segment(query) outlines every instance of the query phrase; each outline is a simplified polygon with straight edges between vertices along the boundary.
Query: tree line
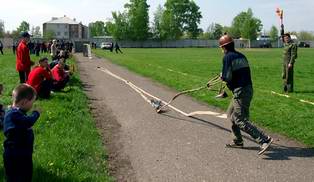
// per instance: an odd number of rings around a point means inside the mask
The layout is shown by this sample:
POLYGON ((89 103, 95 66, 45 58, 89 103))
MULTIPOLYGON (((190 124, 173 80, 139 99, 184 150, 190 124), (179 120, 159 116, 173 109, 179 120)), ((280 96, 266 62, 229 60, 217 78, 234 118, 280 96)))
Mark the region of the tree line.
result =
MULTIPOLYGON (((149 39, 158 40, 196 39, 217 39, 226 32, 235 38, 241 38, 255 40, 260 33, 263 27, 261 20, 254 16, 252 9, 241 12, 233 18, 231 26, 224 26, 218 23, 212 23, 206 30, 202 30, 199 26, 202 16, 199 6, 192 0, 166 0, 165 4, 158 6, 154 13, 153 21, 150 25, 149 16, 149 5, 147 4, 147 0, 129 0, 129 2, 124 5, 123 11, 118 11, 112 12, 111 20, 105 21, 100 20, 89 24, 90 33, 91 37, 100 36, 111 36, 117 40, 145 40, 149 39)), ((0 19, 0 37, 11 37, 16 38, 21 31, 31 31, 30 33, 35 36, 41 36, 40 27, 38 26, 30 28, 29 22, 22 21, 19 27, 11 32, 5 32, 4 27, 4 22, 0 19)), ((297 35, 300 40, 314 40, 314 36, 313 33, 306 31, 301 31, 299 32, 290 32, 293 34, 297 35)), ((273 41, 277 40, 279 35, 279 30, 273 25, 267 33, 273 41)), ((54 33, 46 33, 46 36, 52 37, 54 33)))
MULTIPOLYGON (((226 32, 233 37, 254 40, 259 36, 263 26, 261 20, 254 16, 253 12, 250 8, 246 11, 241 12, 233 18, 231 26, 224 26, 218 23, 212 23, 205 31, 199 28, 200 21, 202 17, 199 6, 192 0, 167 0, 163 6, 159 5, 154 13, 153 21, 151 25, 149 23, 149 6, 146 0, 130 0, 129 3, 125 4, 123 11, 112 12, 112 19, 109 21, 97 21, 89 24, 91 36, 102 36, 106 35, 111 36, 118 40, 148 40, 146 39, 163 40, 192 39, 217 39, 226 32)), ((302 31, 300 32, 291 32, 297 35, 302 40, 314 40, 314 35, 310 32, 302 31)), ((279 32, 275 25, 267 33, 273 41, 278 40, 279 32)))

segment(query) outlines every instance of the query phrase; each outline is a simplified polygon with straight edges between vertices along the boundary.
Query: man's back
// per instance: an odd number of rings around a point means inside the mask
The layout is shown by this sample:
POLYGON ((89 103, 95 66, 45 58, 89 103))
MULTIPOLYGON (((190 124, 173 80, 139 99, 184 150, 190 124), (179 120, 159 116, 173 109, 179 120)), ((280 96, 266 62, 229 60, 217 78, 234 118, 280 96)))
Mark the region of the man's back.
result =
POLYGON ((247 59, 244 55, 236 51, 230 51, 225 54, 225 55, 223 59, 222 79, 227 82, 227 85, 229 89, 233 91, 235 88, 244 87, 248 85, 252 85, 252 83, 250 69, 247 59))

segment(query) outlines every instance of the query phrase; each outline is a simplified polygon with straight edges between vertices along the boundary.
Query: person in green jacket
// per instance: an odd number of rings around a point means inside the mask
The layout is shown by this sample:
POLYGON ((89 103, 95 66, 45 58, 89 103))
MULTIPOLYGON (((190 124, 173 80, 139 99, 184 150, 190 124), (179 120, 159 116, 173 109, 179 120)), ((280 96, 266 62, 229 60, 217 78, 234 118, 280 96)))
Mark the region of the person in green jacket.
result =
POLYGON ((283 69, 282 73, 283 83, 284 92, 293 92, 293 80, 294 64, 297 58, 297 44, 292 41, 289 33, 285 33, 283 36, 284 44, 283 64, 283 69))

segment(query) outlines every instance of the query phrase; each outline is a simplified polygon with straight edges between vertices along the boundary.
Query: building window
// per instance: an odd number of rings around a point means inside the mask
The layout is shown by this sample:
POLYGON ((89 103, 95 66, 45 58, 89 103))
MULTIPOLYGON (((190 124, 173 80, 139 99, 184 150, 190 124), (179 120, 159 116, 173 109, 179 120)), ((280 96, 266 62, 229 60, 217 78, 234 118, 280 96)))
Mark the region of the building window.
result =
POLYGON ((60 36, 62 34, 59 32, 57 32, 57 35, 60 36))
POLYGON ((64 35, 67 36, 68 34, 68 32, 64 32, 64 35))

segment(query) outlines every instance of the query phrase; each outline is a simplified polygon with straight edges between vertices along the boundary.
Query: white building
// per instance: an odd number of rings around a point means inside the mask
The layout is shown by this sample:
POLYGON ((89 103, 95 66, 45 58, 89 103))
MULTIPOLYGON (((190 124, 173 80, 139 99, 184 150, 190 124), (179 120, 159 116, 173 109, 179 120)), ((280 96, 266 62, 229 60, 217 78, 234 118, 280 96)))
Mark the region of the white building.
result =
POLYGON ((76 19, 72 19, 66 16, 64 16, 59 18, 55 17, 54 17, 49 21, 43 24, 43 35, 54 34, 53 38, 60 39, 67 39, 71 40, 76 39, 85 39, 89 38, 89 34, 88 27, 83 25, 81 22, 77 22, 76 19))

